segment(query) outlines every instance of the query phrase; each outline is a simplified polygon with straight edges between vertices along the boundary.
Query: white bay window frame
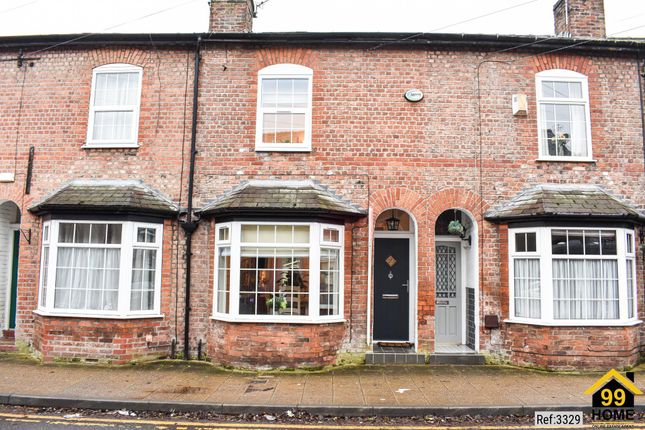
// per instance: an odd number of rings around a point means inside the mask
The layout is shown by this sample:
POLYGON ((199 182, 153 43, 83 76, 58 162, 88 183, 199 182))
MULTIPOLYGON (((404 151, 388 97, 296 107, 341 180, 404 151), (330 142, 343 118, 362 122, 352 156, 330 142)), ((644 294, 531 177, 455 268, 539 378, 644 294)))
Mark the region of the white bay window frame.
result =
POLYGON ((276 64, 261 69, 258 73, 257 109, 256 120, 256 138, 255 151, 261 151, 292 152, 310 152, 312 149, 312 92, 313 70, 305 66, 293 64, 276 64), (273 108, 263 107, 262 93, 263 81, 269 79, 307 79, 308 82, 307 107, 301 108, 273 108), (305 115, 304 138, 302 143, 267 143, 263 142, 264 118, 265 113, 293 113, 305 115))
POLYGON ((138 134, 142 85, 143 70, 141 67, 129 64, 118 63, 116 64, 109 64, 94 68, 92 76, 91 93, 89 104, 89 110, 88 125, 85 148, 134 148, 138 147, 138 134), (136 73, 138 77, 138 87, 136 90, 134 103, 130 104, 97 106, 95 102, 96 94, 97 76, 101 74, 124 74, 127 73, 136 73), (132 126, 130 132, 130 137, 126 139, 94 139, 94 133, 95 117, 98 112, 132 112, 132 126))
POLYGON ((41 275, 38 307, 35 313, 47 316, 58 316, 88 318, 132 319, 141 318, 159 317, 163 316, 160 311, 163 240, 163 224, 127 221, 83 220, 62 219, 46 221, 43 225, 43 231, 47 230, 48 234, 43 241, 41 252, 41 275), (103 248, 120 249, 117 303, 117 309, 113 310, 60 308, 55 307, 55 292, 58 252, 61 247, 86 248, 103 248), (134 249, 156 249, 154 289, 154 296, 152 309, 146 310, 131 310, 131 297, 133 277, 133 257, 134 249), (59 228, 61 224, 82 224, 121 225, 121 244, 112 244, 64 243, 59 242, 59 228), (155 231, 155 242, 140 242, 137 238, 138 228, 151 229, 155 231), (49 253, 47 276, 44 277, 44 255, 47 249, 49 253))
POLYGON ((217 224, 215 230, 214 280, 213 287, 212 319, 233 322, 271 323, 321 323, 340 322, 344 321, 344 226, 340 225, 311 222, 238 221, 217 224), (265 226, 263 225, 278 226, 282 225, 291 226, 309 226, 309 244, 294 243, 286 247, 297 248, 309 248, 309 315, 280 315, 240 314, 239 310, 241 258, 241 248, 246 247, 275 247, 275 243, 241 243, 241 233, 243 225, 265 226), (320 315, 320 266, 321 248, 337 249, 339 253, 339 299, 337 315, 320 315), (229 313, 218 312, 218 301, 219 248, 230 247, 230 278, 229 313), (323 241, 323 229, 332 229, 338 231, 338 242, 323 241), (228 240, 219 240, 219 230, 227 227, 229 232, 228 240))
POLYGON ((537 112, 538 140, 539 156, 538 160, 550 161, 589 162, 593 161, 591 127, 590 108, 587 76, 570 70, 560 69, 552 69, 537 73, 535 79, 536 90, 537 112), (547 148, 544 147, 542 132, 546 125, 547 120, 543 117, 541 108, 542 104, 550 104, 568 106, 583 106, 585 119, 586 145, 586 156, 566 156, 550 155, 547 148), (552 81, 558 83, 578 83, 581 87, 581 98, 547 97, 543 96, 542 83, 547 82, 552 81))
POLYGON ((550 326, 627 326, 641 323, 637 316, 637 283, 634 253, 627 253, 627 241, 631 240, 631 249, 634 250, 634 229, 624 228, 585 226, 579 227, 559 226, 550 226, 546 227, 508 228, 508 279, 509 301, 509 316, 506 322, 550 326), (580 259, 584 260, 603 259, 613 259, 617 260, 618 280, 618 296, 619 307, 618 319, 555 319, 554 312, 553 259, 580 259), (551 235, 553 230, 584 231, 612 231, 616 233, 616 255, 603 255, 553 254, 551 235), (541 314, 541 318, 515 317, 515 309, 514 260, 518 258, 539 258, 541 314), (515 237, 516 233, 536 233, 536 252, 532 253, 527 257, 527 253, 515 252, 515 237), (633 291, 634 296, 633 305, 633 317, 629 317, 626 268, 626 261, 631 259, 634 263, 632 267, 633 291))

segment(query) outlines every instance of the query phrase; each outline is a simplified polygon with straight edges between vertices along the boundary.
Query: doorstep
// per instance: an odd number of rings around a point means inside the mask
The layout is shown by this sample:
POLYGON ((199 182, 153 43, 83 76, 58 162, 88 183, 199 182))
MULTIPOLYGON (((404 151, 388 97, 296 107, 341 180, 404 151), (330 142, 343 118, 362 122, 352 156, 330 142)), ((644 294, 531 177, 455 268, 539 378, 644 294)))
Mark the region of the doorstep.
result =
POLYGON ((473 353, 433 353, 429 355, 429 364, 434 365, 485 365, 485 358, 483 354, 473 353))
POLYGON ((425 364, 426 357, 425 354, 415 352, 413 345, 404 345, 400 346, 392 345, 380 345, 378 344, 373 346, 373 350, 365 354, 365 363, 369 365, 374 364, 393 364, 397 365, 414 364, 425 364))

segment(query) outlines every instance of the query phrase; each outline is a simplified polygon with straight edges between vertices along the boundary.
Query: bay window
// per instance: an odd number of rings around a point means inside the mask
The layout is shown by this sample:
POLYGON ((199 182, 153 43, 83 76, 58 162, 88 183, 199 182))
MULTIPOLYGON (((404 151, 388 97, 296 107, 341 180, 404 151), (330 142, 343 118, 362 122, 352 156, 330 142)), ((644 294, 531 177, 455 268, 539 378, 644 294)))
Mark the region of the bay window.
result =
POLYGON ((116 317, 159 314, 160 292, 162 225, 132 222, 74 221, 53 220, 44 223, 41 268, 39 311, 59 315, 116 317))
POLYGON ((301 322, 336 319, 342 319, 342 277, 343 271, 342 226, 313 223, 285 223, 234 222, 218 225, 215 234, 216 240, 214 302, 214 318, 241 321, 270 321, 301 322))
POLYGON ((538 227, 529 229, 517 228, 509 229, 509 248, 510 314, 511 320, 558 325, 597 325, 618 324, 635 320, 636 311, 635 292, 634 231, 622 228, 568 227, 538 227))

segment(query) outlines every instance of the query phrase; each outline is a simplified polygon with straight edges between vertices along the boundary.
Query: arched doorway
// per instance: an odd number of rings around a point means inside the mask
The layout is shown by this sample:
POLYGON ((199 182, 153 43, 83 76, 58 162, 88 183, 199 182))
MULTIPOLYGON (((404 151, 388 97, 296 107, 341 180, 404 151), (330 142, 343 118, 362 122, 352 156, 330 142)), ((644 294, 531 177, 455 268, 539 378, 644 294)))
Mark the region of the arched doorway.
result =
POLYGON ((17 289, 18 269, 18 260, 20 236, 20 211, 18 206, 12 201, 0 201, 0 321, 3 335, 15 328, 16 324, 17 289))
POLYGON ((410 214, 401 209, 393 208, 384 211, 377 217, 374 229, 374 253, 373 270, 374 292, 374 309, 373 339, 374 343, 383 342, 416 345, 416 305, 417 301, 416 278, 416 223, 410 214))
POLYGON ((443 212, 438 218, 435 225, 435 352, 446 353, 470 353, 478 350, 478 287, 479 283, 477 233, 477 226, 472 216, 462 209, 450 209, 443 212))

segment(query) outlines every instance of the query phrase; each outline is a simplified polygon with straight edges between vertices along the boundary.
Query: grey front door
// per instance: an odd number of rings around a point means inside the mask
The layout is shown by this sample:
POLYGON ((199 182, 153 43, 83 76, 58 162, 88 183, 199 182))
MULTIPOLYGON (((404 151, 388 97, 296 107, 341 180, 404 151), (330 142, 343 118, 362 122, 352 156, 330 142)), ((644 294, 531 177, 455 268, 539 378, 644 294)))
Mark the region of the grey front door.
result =
POLYGON ((438 242, 436 246, 436 272, 435 303, 436 343, 446 343, 457 344, 461 343, 461 281, 460 258, 460 243, 438 242))
POLYGON ((373 337, 375 341, 400 341, 405 342, 409 341, 409 276, 410 270, 409 239, 405 238, 375 238, 374 259, 374 332, 373 337))

